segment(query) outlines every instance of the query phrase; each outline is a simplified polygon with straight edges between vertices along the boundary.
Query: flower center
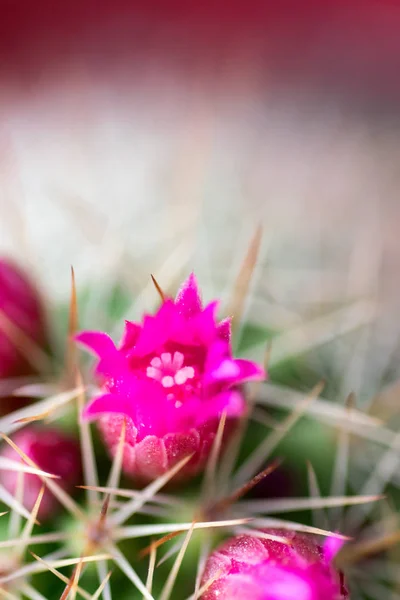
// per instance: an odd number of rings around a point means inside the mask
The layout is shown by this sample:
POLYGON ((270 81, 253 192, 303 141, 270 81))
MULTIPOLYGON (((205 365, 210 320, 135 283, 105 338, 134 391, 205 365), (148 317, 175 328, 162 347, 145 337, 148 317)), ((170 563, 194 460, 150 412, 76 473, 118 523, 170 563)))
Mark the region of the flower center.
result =
POLYGON ((193 367, 189 366, 184 366, 184 355, 180 352, 177 351, 172 354, 168 352, 163 353, 159 356, 153 358, 146 370, 147 377, 154 379, 160 382, 164 388, 171 388, 175 386, 180 386, 184 384, 195 377, 195 371, 193 367))

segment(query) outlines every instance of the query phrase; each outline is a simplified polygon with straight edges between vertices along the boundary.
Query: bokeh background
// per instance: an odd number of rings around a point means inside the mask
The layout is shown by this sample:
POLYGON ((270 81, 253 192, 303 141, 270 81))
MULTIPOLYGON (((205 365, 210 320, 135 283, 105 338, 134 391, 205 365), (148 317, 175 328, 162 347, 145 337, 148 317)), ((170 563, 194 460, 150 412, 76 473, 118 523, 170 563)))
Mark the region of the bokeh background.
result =
MULTIPOLYGON (((279 339, 272 347, 271 381, 303 390, 323 376, 328 380, 326 396, 343 404, 348 393, 355 392, 357 405, 395 423, 398 404, 400 278, 400 199, 400 3, 395 0, 335 1, 230 1, 77 2, 59 3, 0 0, 0 251, 18 259, 34 273, 52 307, 59 309, 68 303, 70 264, 74 265, 81 302, 81 318, 86 326, 98 327, 99 318, 117 335, 123 313, 130 317, 158 301, 148 278, 152 272, 164 288, 172 290, 183 276, 194 268, 208 299, 219 294, 227 305, 240 264, 257 226, 263 226, 262 249, 244 311, 250 326, 243 331, 242 351, 260 360, 267 338, 276 333, 279 339), (137 300, 130 314, 130 298, 137 300)), ((318 456, 326 434, 319 429, 309 444, 310 426, 291 438, 294 455, 302 445, 301 461, 318 456)), ((362 459, 353 484, 358 489, 383 450, 377 447, 362 459)), ((61 323, 58 335, 61 341, 65 326, 61 323)), ((327 475, 321 462, 318 476, 327 475)))

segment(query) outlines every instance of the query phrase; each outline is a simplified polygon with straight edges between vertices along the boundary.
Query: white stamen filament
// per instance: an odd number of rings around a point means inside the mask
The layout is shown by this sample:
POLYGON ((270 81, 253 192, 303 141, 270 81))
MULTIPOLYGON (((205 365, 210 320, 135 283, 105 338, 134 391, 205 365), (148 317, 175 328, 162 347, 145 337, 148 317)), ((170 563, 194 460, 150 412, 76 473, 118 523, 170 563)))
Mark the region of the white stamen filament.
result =
POLYGON ((173 387, 175 382, 173 377, 169 375, 162 377, 161 383, 163 386, 164 387, 168 388, 173 387))
POLYGON ((162 376, 162 374, 161 370, 158 369, 153 367, 147 367, 146 373, 147 377, 149 377, 153 379, 160 380, 162 376))
POLYGON ((164 388, 170 388, 176 385, 183 385, 189 379, 193 379, 195 376, 195 371, 193 367, 189 366, 183 367, 184 361, 184 356, 181 352, 175 351, 172 358, 171 353, 162 353, 160 357, 155 357, 151 360, 150 365, 146 370, 146 375, 150 378, 160 381, 164 388))
POLYGON ((150 365, 158 369, 160 369, 162 366, 162 362, 160 358, 161 357, 155 357, 151 360, 150 365))
POLYGON ((193 367, 185 367, 181 369, 175 374, 175 375, 174 379, 176 384, 181 385, 185 383, 188 379, 192 379, 194 376, 194 371, 193 367))
POLYGON ((184 360, 184 355, 180 352, 175 352, 173 357, 173 361, 172 364, 175 369, 178 370, 183 366, 184 360))
POLYGON ((161 356, 161 360, 163 364, 164 367, 171 367, 172 363, 172 358, 171 353, 162 353, 161 356))

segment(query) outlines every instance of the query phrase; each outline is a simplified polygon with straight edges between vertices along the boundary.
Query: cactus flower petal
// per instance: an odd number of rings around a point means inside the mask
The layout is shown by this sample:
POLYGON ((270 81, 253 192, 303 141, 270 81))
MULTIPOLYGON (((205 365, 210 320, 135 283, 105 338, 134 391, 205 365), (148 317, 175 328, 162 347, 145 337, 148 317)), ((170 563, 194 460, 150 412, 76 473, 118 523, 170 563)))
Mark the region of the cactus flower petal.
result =
POLYGON ((192 273, 182 285, 177 295, 175 303, 180 313, 186 318, 190 318, 202 312, 202 302, 196 276, 192 273))

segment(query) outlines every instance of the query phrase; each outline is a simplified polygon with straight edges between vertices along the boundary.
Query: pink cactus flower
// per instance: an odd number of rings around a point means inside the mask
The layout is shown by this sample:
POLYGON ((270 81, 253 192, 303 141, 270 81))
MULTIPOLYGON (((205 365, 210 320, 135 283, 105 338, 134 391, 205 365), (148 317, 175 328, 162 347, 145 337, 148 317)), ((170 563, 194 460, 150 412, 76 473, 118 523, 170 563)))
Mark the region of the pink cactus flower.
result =
MULTIPOLYGON (((336 571, 331 562, 331 550, 333 546, 329 544, 328 559, 323 547, 317 544, 313 537, 287 530, 265 529, 264 533, 285 538, 289 544, 265 538, 243 535, 230 539, 209 556, 203 576, 202 585, 214 581, 202 596, 203 600, 242 600, 247 597, 256 600, 348 600, 349 596, 344 584, 342 574, 336 571)), ((343 542, 334 545, 337 552, 343 542)))
MULTIPOLYGON (((59 430, 32 426, 19 431, 13 438, 14 443, 43 471, 60 476, 55 480, 65 491, 70 491, 81 482, 81 459, 78 441, 59 430)), ((29 474, 23 474, 23 504, 27 510, 31 511, 35 503, 42 486, 42 480, 37 475, 29 474)), ((55 511, 61 506, 51 492, 46 489, 42 499, 38 515, 39 519, 44 521, 53 516, 55 511)), ((0 471, 0 482, 12 495, 16 494, 19 476, 17 472, 9 470, 0 471)), ((15 461, 22 461, 19 455, 11 446, 4 444, 1 449, 0 455, 15 461)))
MULTIPOLYGON (((347 600, 349 596, 343 582, 342 575, 336 571, 326 556, 324 548, 317 544, 313 537, 299 534, 288 530, 272 530, 264 530, 264 533, 286 538, 288 544, 266 538, 244 535, 230 539, 210 555, 206 564, 202 584, 215 580, 203 596, 204 600, 241 600, 246 597, 255 600, 347 600)), ((340 543, 335 546, 338 552, 340 543)))
POLYGON ((203 308, 196 279, 193 273, 183 284, 175 300, 165 299, 155 316, 145 315, 141 324, 127 321, 122 341, 118 348, 105 333, 88 331, 78 334, 77 339, 99 357, 96 371, 102 382, 102 393, 93 399, 85 409, 84 416, 89 419, 97 419, 107 445, 113 455, 117 448, 122 424, 125 418, 126 431, 123 467, 126 473, 142 480, 151 480, 164 473, 184 457, 193 454, 192 458, 177 477, 184 478, 194 475, 204 466, 222 414, 226 411, 227 419, 225 434, 229 435, 246 410, 246 405, 240 385, 246 381, 263 379, 265 375, 263 368, 253 362, 232 357, 230 338, 230 320, 216 321, 217 302, 212 302, 203 308))

